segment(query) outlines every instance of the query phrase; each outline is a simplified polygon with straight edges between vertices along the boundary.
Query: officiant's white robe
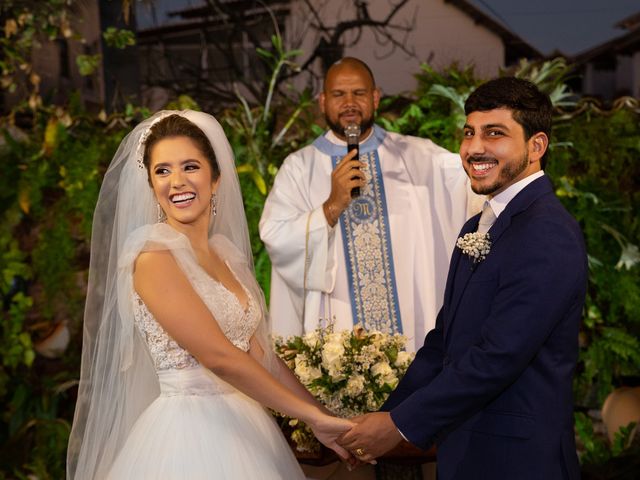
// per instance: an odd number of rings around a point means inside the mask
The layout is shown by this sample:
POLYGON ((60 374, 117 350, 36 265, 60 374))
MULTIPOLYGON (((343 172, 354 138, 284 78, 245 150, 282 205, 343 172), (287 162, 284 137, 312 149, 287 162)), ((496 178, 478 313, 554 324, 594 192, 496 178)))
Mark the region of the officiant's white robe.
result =
MULTIPOLYGON (((378 152, 385 190, 399 307, 403 332, 408 337, 407 350, 416 351, 423 343, 426 333, 434 327, 436 315, 442 303, 449 262, 460 228, 469 217, 481 210, 482 199, 471 192, 459 155, 451 153, 429 140, 387 132, 376 125, 375 135, 382 140, 378 152)), ((331 157, 319 150, 312 144, 288 156, 278 172, 272 189, 266 201, 260 224, 260 234, 272 261, 270 308, 273 333, 277 335, 299 335, 324 325, 333 318, 336 330, 353 329, 353 321, 341 226, 330 227, 323 212, 322 204, 330 195, 332 164, 331 157)), ((335 145, 347 146, 330 131, 324 137, 335 145)), ((361 146, 372 140, 371 135, 361 146)))

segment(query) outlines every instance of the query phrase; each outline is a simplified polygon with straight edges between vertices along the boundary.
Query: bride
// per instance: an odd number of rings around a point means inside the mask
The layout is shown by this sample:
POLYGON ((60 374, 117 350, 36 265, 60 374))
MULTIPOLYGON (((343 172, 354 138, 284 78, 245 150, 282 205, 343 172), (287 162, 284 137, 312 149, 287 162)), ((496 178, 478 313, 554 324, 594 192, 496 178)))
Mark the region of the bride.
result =
POLYGON ((347 460, 350 455, 335 442, 338 436, 352 427, 349 421, 333 417, 301 385, 286 366, 271 352, 263 295, 254 277, 247 225, 230 145, 217 121, 208 114, 191 111, 162 111, 137 126, 122 142, 104 178, 94 217, 89 282, 86 305, 80 386, 68 452, 67 479, 286 479, 305 478, 293 455, 265 406, 305 421, 322 442, 347 460))

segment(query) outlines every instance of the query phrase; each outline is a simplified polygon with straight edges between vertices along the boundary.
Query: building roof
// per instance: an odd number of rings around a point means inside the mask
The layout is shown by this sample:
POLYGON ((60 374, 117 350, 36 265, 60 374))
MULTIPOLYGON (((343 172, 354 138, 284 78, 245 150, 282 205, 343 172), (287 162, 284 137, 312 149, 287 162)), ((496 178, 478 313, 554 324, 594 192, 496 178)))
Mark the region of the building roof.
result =
POLYGON ((631 15, 621 20, 615 24, 615 27, 627 30, 633 30, 640 27, 640 12, 631 15))
MULTIPOLYGON (((284 9, 289 10, 289 2, 285 0, 262 0, 257 7, 255 0, 221 0, 220 3, 232 6, 239 11, 246 15, 257 12, 264 13, 265 9, 276 10, 284 9)), ((185 8, 167 13, 171 17, 179 17, 185 19, 193 18, 198 19, 215 17, 219 19, 219 15, 212 15, 212 7, 206 3, 203 5, 185 8)))
POLYGON ((593 61, 608 60, 613 60, 618 55, 629 55, 640 51, 640 12, 637 16, 637 25, 627 33, 592 48, 573 57, 574 63, 581 64, 593 61))
POLYGON ((478 8, 467 1, 463 0, 444 0, 444 2, 453 5, 465 13, 475 21, 475 23, 483 26, 493 32, 501 38, 505 46, 505 64, 510 64, 523 57, 534 59, 544 58, 543 54, 520 37, 478 8))
MULTIPOLYGON (((217 13, 213 14, 210 5, 203 5, 166 12, 166 16, 172 20, 159 26, 154 26, 146 28, 139 28, 137 32, 138 38, 144 43, 149 39, 154 39, 159 36, 170 35, 174 33, 182 33, 187 31, 200 29, 204 27, 212 29, 228 29, 229 18, 217 13)), ((264 17, 267 8, 279 20, 289 14, 290 8, 287 1, 279 0, 263 0, 262 6, 256 7, 256 1, 240 0, 222 0, 222 4, 231 4, 236 11, 241 12, 246 25, 251 25, 264 17)))

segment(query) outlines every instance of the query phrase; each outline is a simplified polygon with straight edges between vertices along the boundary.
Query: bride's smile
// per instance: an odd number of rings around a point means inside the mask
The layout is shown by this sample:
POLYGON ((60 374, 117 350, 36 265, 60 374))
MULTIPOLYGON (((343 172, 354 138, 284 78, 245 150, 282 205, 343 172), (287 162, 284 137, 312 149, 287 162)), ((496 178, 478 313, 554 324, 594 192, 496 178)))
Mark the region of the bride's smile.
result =
POLYGON ((194 198, 195 200, 195 193, 191 192, 183 193, 172 195, 171 194, 170 199, 174 204, 180 208, 184 208, 191 205, 194 198))
POLYGON ((205 156, 190 138, 182 136, 163 138, 155 144, 151 151, 151 183, 158 202, 167 217, 167 222, 177 228, 181 225, 203 222, 207 224, 211 209, 211 198, 217 187, 217 182, 213 180, 212 169, 205 156))

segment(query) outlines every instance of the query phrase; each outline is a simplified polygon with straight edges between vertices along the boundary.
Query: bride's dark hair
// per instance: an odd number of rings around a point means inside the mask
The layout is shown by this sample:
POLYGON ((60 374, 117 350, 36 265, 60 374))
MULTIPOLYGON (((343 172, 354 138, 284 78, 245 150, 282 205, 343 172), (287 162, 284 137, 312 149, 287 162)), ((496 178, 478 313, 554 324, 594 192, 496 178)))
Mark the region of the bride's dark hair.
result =
POLYGON ((182 116, 177 114, 173 114, 159 121, 151 127, 145 142, 144 148, 143 163, 147 170, 149 182, 151 185, 150 158, 152 148, 161 140, 172 137, 186 137, 192 140, 210 164, 212 172, 212 181, 217 180, 220 174, 220 168, 216 159, 214 151, 209 140, 202 130, 192 122, 182 116))

